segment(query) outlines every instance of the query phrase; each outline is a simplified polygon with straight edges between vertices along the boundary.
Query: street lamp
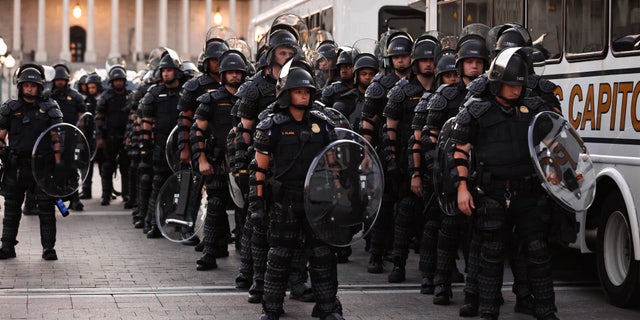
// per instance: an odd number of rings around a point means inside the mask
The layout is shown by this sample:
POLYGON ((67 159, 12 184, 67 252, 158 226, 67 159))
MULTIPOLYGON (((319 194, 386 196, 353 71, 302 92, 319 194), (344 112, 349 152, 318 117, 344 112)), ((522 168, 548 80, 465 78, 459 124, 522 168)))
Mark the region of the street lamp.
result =
MULTIPOLYGON (((4 58, 4 60, 2 70, 6 65, 6 69, 7 67, 9 71, 9 74, 11 74, 11 70, 15 67, 16 61, 14 57, 10 54, 9 54, 2 58, 4 58)), ((9 82, 8 89, 8 97, 10 100, 11 96, 11 85, 9 82)), ((2 97, 0 95, 0 101, 2 101, 2 97)), ((2 72, 4 75, 4 70, 2 72)), ((0 89, 1 91, 1 86, 0 89)))
POLYGON ((82 15, 82 10, 78 2, 77 2, 73 8, 72 9, 72 14, 74 18, 79 19, 82 15))
POLYGON ((220 7, 218 6, 216 11, 214 15, 214 24, 217 25, 221 25, 222 23, 222 16, 220 12, 220 7))

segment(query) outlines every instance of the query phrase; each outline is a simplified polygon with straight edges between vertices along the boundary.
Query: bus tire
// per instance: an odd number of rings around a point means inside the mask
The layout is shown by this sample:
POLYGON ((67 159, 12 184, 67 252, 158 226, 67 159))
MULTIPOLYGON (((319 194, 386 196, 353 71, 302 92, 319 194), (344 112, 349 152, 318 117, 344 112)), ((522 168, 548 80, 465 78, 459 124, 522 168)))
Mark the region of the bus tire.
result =
POLYGON ((639 280, 640 262, 633 259, 634 250, 629 223, 629 219, 624 200, 619 193, 611 193, 605 197, 602 207, 601 218, 597 236, 597 249, 596 253, 598 274, 602 288, 611 304, 620 307, 631 307, 639 304, 640 298, 640 284, 639 280))

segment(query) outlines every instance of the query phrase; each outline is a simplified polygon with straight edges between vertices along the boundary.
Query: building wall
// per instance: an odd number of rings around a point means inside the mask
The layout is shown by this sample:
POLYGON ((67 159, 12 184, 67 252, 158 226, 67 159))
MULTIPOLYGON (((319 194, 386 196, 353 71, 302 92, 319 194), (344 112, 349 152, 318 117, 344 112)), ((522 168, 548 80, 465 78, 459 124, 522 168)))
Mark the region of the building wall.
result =
MULTIPOLYGON (((102 66, 110 50, 111 18, 111 0, 95 0, 94 23, 94 41, 97 58, 96 65, 102 66)), ((48 60, 52 62, 58 60, 61 48, 61 31, 62 0, 47 0, 45 14, 46 31, 45 44, 48 60)), ((131 60, 135 44, 135 0, 119 0, 119 51, 127 60, 131 60)), ((37 22, 38 0, 21 0, 21 12, 22 46, 18 51, 22 52, 24 60, 29 60, 31 51, 37 51, 37 22)), ((183 59, 195 59, 202 49, 207 29, 205 25, 206 21, 204 0, 190 0, 189 7, 189 56, 183 59)), ((159 7, 158 0, 144 0, 143 5, 143 53, 147 53, 158 46, 159 7)), ((178 52, 182 52, 180 37, 182 26, 182 0, 168 0, 168 8, 167 45, 178 52)), ((0 36, 2 36, 15 57, 17 52, 13 47, 13 0, 0 0, 0 36)), ((235 32, 239 37, 246 38, 249 20, 249 14, 250 0, 236 0, 236 15, 235 32)), ((78 20, 69 13, 69 27, 76 25, 87 29, 87 0, 69 0, 70 12, 77 1, 83 9, 82 15, 78 20)), ((223 25, 228 25, 229 13, 229 1, 212 1, 212 8, 214 12, 219 5, 223 17, 223 25)))

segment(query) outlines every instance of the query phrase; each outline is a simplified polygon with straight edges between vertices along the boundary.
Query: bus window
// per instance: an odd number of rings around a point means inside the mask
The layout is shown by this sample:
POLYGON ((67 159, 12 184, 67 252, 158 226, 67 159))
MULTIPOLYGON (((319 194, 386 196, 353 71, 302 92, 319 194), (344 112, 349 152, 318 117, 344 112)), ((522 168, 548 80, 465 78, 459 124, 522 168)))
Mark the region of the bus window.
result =
POLYGON ((488 5, 489 0, 478 0, 474 1, 464 1, 464 8, 463 12, 464 16, 463 23, 464 26, 474 23, 479 23, 487 25, 490 25, 489 17, 490 13, 489 8, 490 8, 489 3, 488 5))
POLYGON ((494 2, 493 13, 493 25, 499 25, 507 23, 517 23, 524 26, 523 19, 524 5, 524 1, 516 0, 502 0, 498 6, 497 2, 494 2))
POLYGON ((559 61, 562 51, 562 0, 531 0, 527 2, 527 20, 529 31, 535 46, 543 52, 547 60, 555 61, 559 61))
POLYGON ((612 48, 614 52, 636 51, 640 49, 640 0, 630 0, 626 1, 612 1, 611 24, 612 48))
POLYGON ((566 27, 566 33, 567 58, 582 58, 592 56, 602 56, 605 49, 605 37, 607 10, 605 0, 567 0, 566 27))
POLYGON ((438 30, 443 34, 447 35, 456 36, 460 34, 461 30, 461 0, 455 1, 448 1, 446 2, 438 1, 438 18, 437 16, 438 30))

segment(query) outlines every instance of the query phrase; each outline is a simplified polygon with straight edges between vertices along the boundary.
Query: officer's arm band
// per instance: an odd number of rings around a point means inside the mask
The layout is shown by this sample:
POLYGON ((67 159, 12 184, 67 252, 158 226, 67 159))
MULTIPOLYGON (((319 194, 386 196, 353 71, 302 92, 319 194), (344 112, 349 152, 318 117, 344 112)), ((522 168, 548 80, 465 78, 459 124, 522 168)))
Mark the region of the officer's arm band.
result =
POLYGON ((454 179, 458 181, 454 181, 456 182, 463 181, 468 181, 468 178, 463 176, 459 176, 454 179))
POLYGON ((150 135, 153 133, 151 132, 153 131, 149 130, 142 129, 141 131, 140 129, 140 134, 145 135, 150 135))
POLYGON ((254 170, 257 172, 264 173, 262 174, 267 174, 267 170, 256 166, 254 170))
POLYGON ((414 153, 420 153, 423 151, 420 149, 411 149, 411 151, 409 152, 414 153))
POLYGON ((428 134, 429 136, 434 138, 436 139, 438 138, 438 134, 433 133, 431 130, 428 130, 429 134, 428 134))
POLYGON ((144 125, 144 123, 148 124, 153 125, 153 121, 142 119, 141 121, 144 125))
POLYGON ((180 113, 179 115, 179 119, 183 120, 187 120, 187 121, 191 122, 194 120, 190 117, 185 116, 183 113, 180 113))
POLYGON ((375 136, 375 132, 374 131, 370 129, 362 128, 361 131, 362 135, 368 135, 372 137, 375 136))
POLYGON ((393 128, 385 127, 384 131, 385 130, 387 132, 391 131, 397 134, 397 132, 396 128, 393 128))
MULTIPOLYGON (((203 137, 205 134, 204 130, 203 130, 200 128, 196 126, 194 126, 194 131, 195 129, 196 133, 198 133, 198 132, 202 134, 203 137)), ((197 134, 195 135, 198 136, 197 134)))
POLYGON ((410 169, 410 173, 411 172, 415 174, 417 174, 421 172, 422 171, 420 167, 413 167, 410 169))
MULTIPOLYGON (((191 138, 191 140, 192 144, 196 144, 201 142, 205 142, 205 138, 203 136, 199 136, 197 135, 191 138)), ((188 141, 190 140, 186 140, 184 141, 188 141)))
POLYGON ((242 133, 247 133, 251 134, 252 132, 252 130, 242 127, 237 127, 237 130, 242 133))
POLYGON ((455 160, 454 158, 454 163, 456 166, 460 166, 464 167, 468 169, 469 167, 468 161, 465 159, 456 158, 455 160))

